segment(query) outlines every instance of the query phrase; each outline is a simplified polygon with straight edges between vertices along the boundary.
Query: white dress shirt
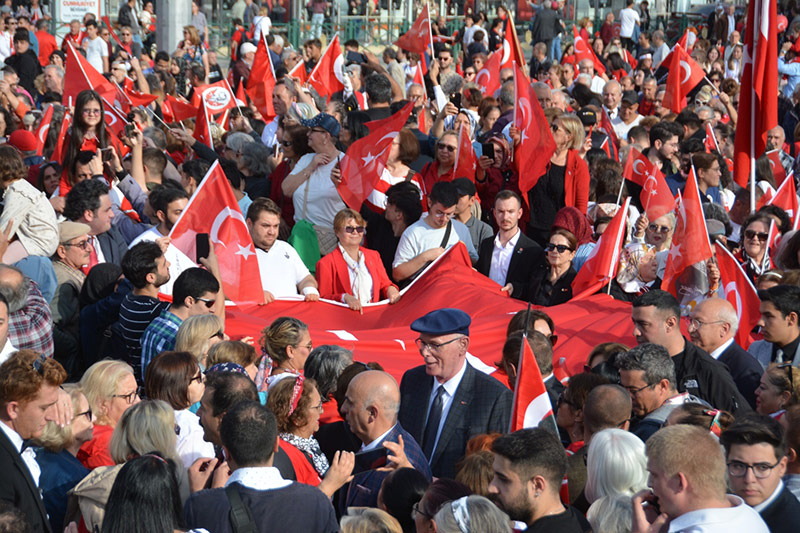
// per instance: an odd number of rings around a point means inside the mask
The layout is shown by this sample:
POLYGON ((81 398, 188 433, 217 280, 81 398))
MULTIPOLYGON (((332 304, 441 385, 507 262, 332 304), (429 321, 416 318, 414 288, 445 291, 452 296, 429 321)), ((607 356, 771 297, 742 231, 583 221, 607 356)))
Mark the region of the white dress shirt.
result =
POLYGON ((273 467, 244 467, 234 471, 226 483, 226 487, 232 483, 237 482, 243 486, 255 490, 271 490, 284 488, 291 485, 291 481, 282 478, 277 468, 273 467))
POLYGON ((23 439, 18 433, 4 422, 0 422, 0 428, 15 448, 20 454, 23 461, 27 467, 35 485, 38 487, 41 470, 36 460, 35 450, 31 447, 27 447, 24 451, 21 451, 23 446, 23 439))
POLYGON ((711 352, 710 354, 714 359, 718 359, 723 352, 734 342, 733 337, 727 341, 711 352))
POLYGON ((200 458, 211 458, 215 457, 215 453, 213 444, 204 440, 204 430, 200 424, 200 420, 198 416, 187 409, 182 410, 175 410, 175 418, 180 431, 178 436, 176 445, 177 451, 185 467, 188 468, 192 465, 194 461, 200 458))
POLYGON ((396 427, 397 423, 388 430, 377 438, 372 441, 368 444, 362 444, 361 448, 360 448, 359 452, 365 452, 373 450, 377 448, 387 436, 395 427, 396 427))
POLYGON ((513 253, 520 236, 521 232, 518 227, 516 234, 504 245, 501 244, 499 234, 495 237, 489 274, 489 278, 502 286, 505 286, 508 270, 513 253))
POLYGON ((768 529, 758 513, 737 496, 727 495, 728 500, 734 505, 733 507, 701 509, 686 513, 672 520, 669 524, 668 533, 729 533, 735 531, 754 533, 768 533, 768 529))
POLYGON ((439 387, 444 387, 445 392, 442 396, 442 413, 436 434, 436 438, 434 442, 433 450, 435 451, 442 431, 448 415, 455 394, 466 371, 467 363, 465 359, 462 367, 456 375, 446 382, 441 383, 434 378, 434 384, 432 388, 425 416, 427 425, 427 417, 430 413, 430 410, 439 387))
POLYGON ((18 351, 16 347, 15 348, 8 337, 0 353, 0 364, 4 363, 12 354, 18 351))

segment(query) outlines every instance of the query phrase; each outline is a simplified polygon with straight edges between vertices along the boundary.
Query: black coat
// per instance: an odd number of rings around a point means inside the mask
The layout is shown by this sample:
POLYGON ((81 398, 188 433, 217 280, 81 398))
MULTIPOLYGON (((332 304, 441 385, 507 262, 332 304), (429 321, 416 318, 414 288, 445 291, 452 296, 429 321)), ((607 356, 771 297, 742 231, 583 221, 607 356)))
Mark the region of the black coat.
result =
POLYGON ((535 305, 540 305, 550 307, 568 302, 573 296, 571 284, 577 274, 574 268, 570 266, 569 270, 555 282, 549 295, 545 294, 545 287, 547 284, 547 277, 549 274, 549 267, 544 266, 534 270, 525 298, 535 305))
POLYGON ((112 225, 108 231, 97 236, 105 262, 120 265, 123 257, 127 251, 128 245, 119 229, 112 225))
POLYGON ((27 466, 19 453, 4 432, 0 431, 0 469, 3 473, 3 481, 0 485, 0 501, 5 501, 20 509, 35 532, 50 532, 51 530, 47 515, 40 492, 33 479, 27 466))
POLYGON ((757 359, 734 342, 719 356, 718 361, 724 363, 728 368, 735 384, 742 395, 753 408, 755 408, 755 390, 758 388, 763 369, 757 359))
MULTIPOLYGON (((495 432, 504 433, 508 431, 510 421, 513 396, 510 390, 496 379, 477 370, 467 363, 467 368, 454 396, 437 444, 430 461, 431 471, 434 476, 454 479, 456 472, 455 466, 464 454, 468 440, 476 435, 495 432)), ((399 414, 399 422, 418 442, 422 441, 434 377, 426 375, 425 366, 419 366, 405 372, 400 385, 401 403, 399 414)))
POLYGON ((800 524, 800 503, 794 495, 785 486, 778 497, 766 508, 759 513, 768 527, 771 533, 791 533, 797 531, 798 524, 800 524))
MULTIPOLYGON (((511 283, 513 287, 512 297, 523 300, 533 269, 544 261, 544 253, 540 245, 521 233, 519 237, 508 267, 505 283, 511 283)), ((480 243, 478 252, 479 258, 476 268, 482 274, 488 276, 491 268, 493 247, 495 236, 484 240, 480 243)))
POLYGON ((737 416, 752 411, 746 399, 740 394, 726 366, 721 362, 714 359, 704 351, 686 340, 684 351, 673 357, 677 382, 677 388, 679 392, 687 392, 704 400, 717 409, 725 410, 737 416))

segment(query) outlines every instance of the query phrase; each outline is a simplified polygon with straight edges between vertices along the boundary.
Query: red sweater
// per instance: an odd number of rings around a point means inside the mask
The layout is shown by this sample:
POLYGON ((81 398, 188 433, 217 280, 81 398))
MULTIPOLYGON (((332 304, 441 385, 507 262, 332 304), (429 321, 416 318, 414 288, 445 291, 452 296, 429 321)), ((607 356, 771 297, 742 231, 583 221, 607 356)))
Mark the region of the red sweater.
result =
POLYGON ((95 424, 93 428, 93 438, 82 445, 77 455, 77 459, 88 469, 93 469, 102 466, 113 466, 116 464, 110 455, 109 446, 113 431, 113 427, 105 425, 99 425, 95 424))

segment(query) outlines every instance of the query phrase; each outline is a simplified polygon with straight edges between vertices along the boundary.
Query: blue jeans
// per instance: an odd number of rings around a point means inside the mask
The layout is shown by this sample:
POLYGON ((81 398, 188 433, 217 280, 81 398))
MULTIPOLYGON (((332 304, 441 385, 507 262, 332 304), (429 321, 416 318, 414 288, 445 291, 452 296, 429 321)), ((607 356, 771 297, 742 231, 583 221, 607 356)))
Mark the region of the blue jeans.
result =
POLYGON ((548 51, 548 59, 552 62, 560 62, 562 54, 561 44, 562 44, 561 38, 560 34, 553 39, 549 50, 548 51))
POLYGON ((313 13, 311 20, 311 32, 312 36, 318 39, 322 36, 322 27, 324 20, 324 13, 313 13))

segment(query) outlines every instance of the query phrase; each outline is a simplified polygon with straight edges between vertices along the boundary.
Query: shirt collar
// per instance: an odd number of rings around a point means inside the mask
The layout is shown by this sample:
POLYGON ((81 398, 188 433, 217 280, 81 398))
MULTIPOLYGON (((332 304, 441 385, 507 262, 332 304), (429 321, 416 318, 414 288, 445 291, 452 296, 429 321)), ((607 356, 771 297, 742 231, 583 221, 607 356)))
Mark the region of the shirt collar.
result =
POLYGON ((434 379, 434 385, 432 390, 432 394, 436 392, 440 386, 444 386, 445 390, 449 397, 453 397, 458 388, 459 384, 463 377, 466 370, 467 363, 465 359, 461 368, 458 373, 449 380, 441 384, 438 380, 434 379))
POLYGON ((766 500, 752 508, 759 513, 760 513, 772 504, 776 500, 783 490, 784 484, 781 479, 774 492, 766 500))
POLYGON ((14 446, 17 451, 21 453, 22 447, 24 442, 21 436, 12 428, 4 422, 0 422, 0 428, 6 436, 11 442, 14 446))
POLYGON ((715 349, 710 354, 714 359, 718 359, 724 351, 726 351, 730 345, 734 342, 734 338, 730 338, 730 339, 715 349))
POLYGON ((234 471, 227 482, 226 487, 232 483, 237 482, 243 486, 255 490, 270 490, 283 488, 291 484, 291 482, 282 478, 277 468, 271 467, 246 467, 240 468, 234 471))
POLYGON ((499 231, 494 240, 494 244, 496 248, 502 249, 511 247, 512 248, 516 247, 516 245, 521 235, 521 231, 518 227, 516 234, 507 242, 505 246, 502 245, 499 236, 499 231))
POLYGON ((379 444, 384 440, 385 440, 388 435, 397 425, 396 423, 388 430, 377 438, 367 444, 362 444, 360 452, 370 451, 378 447, 379 444))

